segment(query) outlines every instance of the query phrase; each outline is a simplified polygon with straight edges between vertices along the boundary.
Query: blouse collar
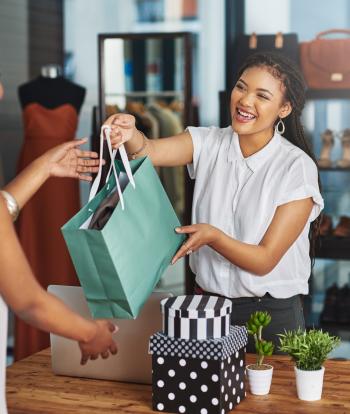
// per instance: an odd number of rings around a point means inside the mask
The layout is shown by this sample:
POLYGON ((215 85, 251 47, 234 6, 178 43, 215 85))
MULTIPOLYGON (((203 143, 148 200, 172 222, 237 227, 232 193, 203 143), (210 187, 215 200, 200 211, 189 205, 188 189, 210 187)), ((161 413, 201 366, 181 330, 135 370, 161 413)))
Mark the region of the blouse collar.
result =
POLYGON ((261 165, 272 156, 275 152, 276 148, 278 148, 281 140, 281 136, 277 133, 275 133, 271 140, 260 150, 248 157, 244 157, 241 150, 239 143, 239 139, 237 133, 233 131, 232 136, 230 147, 228 153, 228 161, 231 162, 235 160, 239 160, 244 161, 247 165, 253 172, 261 165))

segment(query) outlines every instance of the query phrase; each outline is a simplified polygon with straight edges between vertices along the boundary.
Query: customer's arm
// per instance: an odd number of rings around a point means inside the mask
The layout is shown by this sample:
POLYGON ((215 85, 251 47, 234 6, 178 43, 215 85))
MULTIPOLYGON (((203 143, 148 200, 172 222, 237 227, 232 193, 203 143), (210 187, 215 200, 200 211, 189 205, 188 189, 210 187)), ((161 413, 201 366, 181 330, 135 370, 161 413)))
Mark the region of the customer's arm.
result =
POLYGON ((96 321, 90 321, 81 317, 73 312, 54 296, 43 290, 34 277, 17 238, 8 212, 5 203, 0 197, 0 275, 0 294, 13 311, 22 319, 34 326, 45 331, 52 332, 78 341, 82 352, 82 363, 86 362, 90 355, 93 360, 100 354, 104 357, 108 357, 108 351, 116 354, 116 346, 112 338, 112 333, 116 327, 110 322, 102 320, 96 321))
POLYGON ((59 177, 67 177, 76 178, 87 181, 91 181, 91 176, 86 174, 97 172, 99 163, 97 152, 79 150, 77 147, 87 142, 86 139, 81 139, 67 142, 51 149, 35 160, 20 173, 17 177, 4 187, 4 190, 10 193, 17 202, 20 209, 25 204, 48 178, 52 176, 59 177))

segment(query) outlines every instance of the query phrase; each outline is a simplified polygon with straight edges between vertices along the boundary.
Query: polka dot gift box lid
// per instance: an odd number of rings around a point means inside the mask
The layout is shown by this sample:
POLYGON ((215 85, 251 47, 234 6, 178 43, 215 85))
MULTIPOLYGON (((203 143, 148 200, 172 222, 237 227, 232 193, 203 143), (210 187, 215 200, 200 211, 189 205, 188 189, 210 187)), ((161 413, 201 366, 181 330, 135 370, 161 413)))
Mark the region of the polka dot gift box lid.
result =
POLYGON ((197 340, 195 339, 189 340, 178 338, 172 338, 163 334, 162 332, 158 332, 150 337, 149 348, 149 353, 164 356, 174 356, 186 358, 199 358, 205 360, 224 360, 234 353, 245 347, 248 339, 247 334, 247 329, 243 326, 230 326, 229 335, 217 339, 197 340))
POLYGON ((161 300, 161 309, 163 316, 163 333, 170 337, 188 339, 199 339, 220 338, 229 334, 230 320, 230 316, 232 309, 232 304, 230 300, 221 297, 204 295, 184 295, 161 300))

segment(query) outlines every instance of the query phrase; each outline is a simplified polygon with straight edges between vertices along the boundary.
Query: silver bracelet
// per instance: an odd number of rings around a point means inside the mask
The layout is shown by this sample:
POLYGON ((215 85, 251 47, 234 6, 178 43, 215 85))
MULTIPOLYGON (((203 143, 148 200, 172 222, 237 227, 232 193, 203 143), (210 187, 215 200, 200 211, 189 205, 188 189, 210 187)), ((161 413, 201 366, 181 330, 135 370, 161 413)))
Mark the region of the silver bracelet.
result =
POLYGON ((11 216, 13 221, 15 221, 17 218, 19 214, 19 208, 18 204, 16 200, 11 194, 6 191, 2 190, 0 192, 4 199, 5 199, 8 211, 11 216))

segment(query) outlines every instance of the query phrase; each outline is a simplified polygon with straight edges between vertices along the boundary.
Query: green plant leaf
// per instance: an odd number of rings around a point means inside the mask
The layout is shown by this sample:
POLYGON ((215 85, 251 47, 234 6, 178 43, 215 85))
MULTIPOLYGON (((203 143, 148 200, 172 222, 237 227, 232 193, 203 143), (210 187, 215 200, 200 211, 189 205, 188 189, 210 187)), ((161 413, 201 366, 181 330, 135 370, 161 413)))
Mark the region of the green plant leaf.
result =
POLYGON ((340 342, 340 338, 333 336, 326 332, 324 332, 320 329, 313 329, 306 331, 299 329, 295 331, 287 331, 283 334, 279 334, 280 343, 279 350, 286 353, 291 356, 292 359, 298 368, 304 370, 316 370, 320 369, 330 353, 340 342))

